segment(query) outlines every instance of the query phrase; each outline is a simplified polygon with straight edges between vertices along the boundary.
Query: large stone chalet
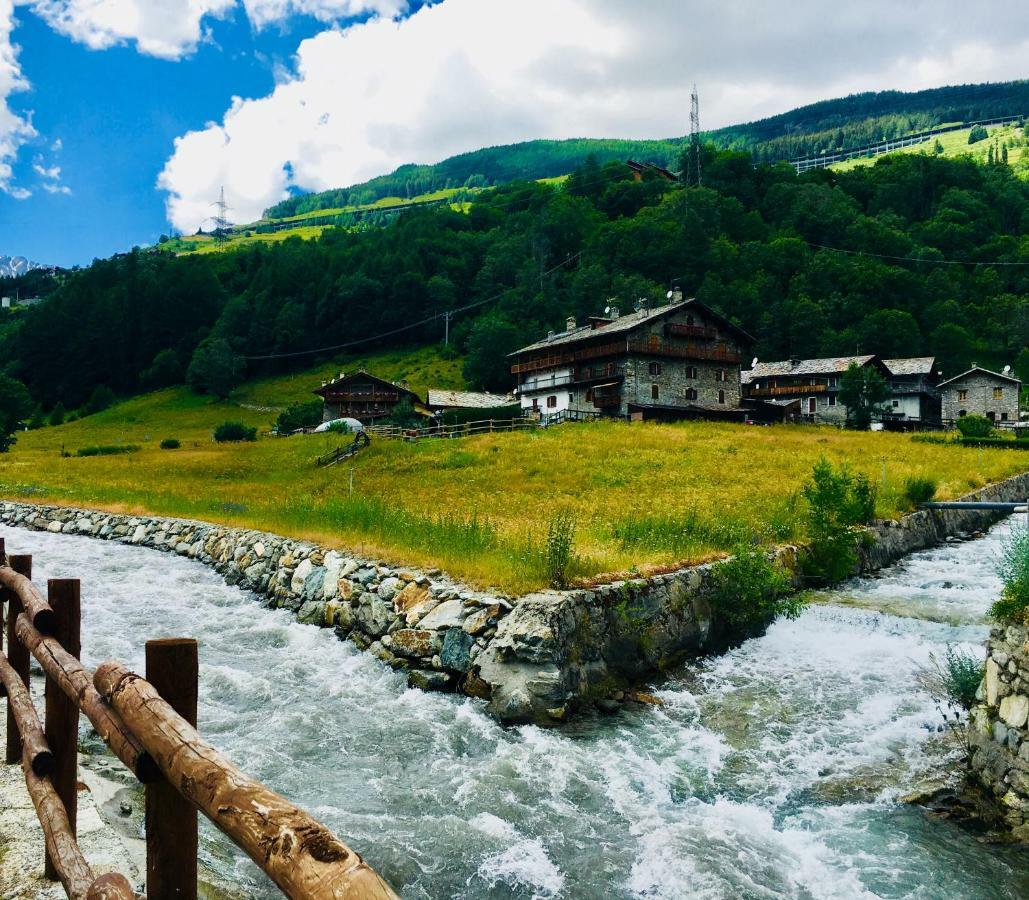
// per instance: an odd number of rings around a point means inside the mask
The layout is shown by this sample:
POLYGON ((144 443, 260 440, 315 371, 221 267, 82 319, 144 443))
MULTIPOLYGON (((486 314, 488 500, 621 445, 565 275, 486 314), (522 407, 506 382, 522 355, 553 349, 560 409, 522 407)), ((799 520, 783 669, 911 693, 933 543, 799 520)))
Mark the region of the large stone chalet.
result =
POLYGON ((516 395, 525 414, 603 415, 652 419, 705 418, 743 419, 744 411, 740 406, 740 362, 749 355, 754 338, 708 307, 675 291, 668 304, 623 315, 615 308, 581 326, 569 318, 566 329, 511 353, 512 371, 517 378, 516 395))
POLYGON ((367 425, 389 417, 401 401, 407 399, 415 408, 424 408, 421 398, 407 387, 378 377, 362 370, 348 374, 340 373, 339 377, 324 383, 313 392, 324 399, 323 421, 330 421, 340 418, 355 418, 367 425))
POLYGON ((852 364, 861 367, 871 366, 879 370, 885 379, 889 379, 891 373, 875 355, 863 355, 816 359, 795 359, 773 362, 755 362, 751 369, 741 373, 743 396, 751 407, 770 401, 779 403, 785 400, 800 399, 800 407, 797 413, 802 420, 840 424, 846 422, 846 408, 838 401, 842 375, 852 364))
POLYGON ((1019 398, 1021 387, 1021 381, 1008 372, 999 373, 976 366, 971 369, 938 385, 942 395, 942 416, 945 421, 950 422, 970 414, 982 415, 997 423, 1006 422, 1015 423, 1019 421, 1019 398))

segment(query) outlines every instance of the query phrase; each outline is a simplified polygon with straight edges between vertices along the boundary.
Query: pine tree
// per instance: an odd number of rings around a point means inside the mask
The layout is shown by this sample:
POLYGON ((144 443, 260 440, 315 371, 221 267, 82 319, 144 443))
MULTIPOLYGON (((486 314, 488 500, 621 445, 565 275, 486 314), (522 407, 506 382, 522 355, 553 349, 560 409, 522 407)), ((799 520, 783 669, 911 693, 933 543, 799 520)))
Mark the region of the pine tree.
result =
POLYGON ((1004 165, 1007 165, 1009 161, 1009 157, 1008 148, 1006 144, 1002 149, 1002 161, 1004 165))
POLYGON ((992 144, 991 144, 988 150, 988 156, 987 161, 989 165, 993 165, 995 161, 994 148, 992 144))

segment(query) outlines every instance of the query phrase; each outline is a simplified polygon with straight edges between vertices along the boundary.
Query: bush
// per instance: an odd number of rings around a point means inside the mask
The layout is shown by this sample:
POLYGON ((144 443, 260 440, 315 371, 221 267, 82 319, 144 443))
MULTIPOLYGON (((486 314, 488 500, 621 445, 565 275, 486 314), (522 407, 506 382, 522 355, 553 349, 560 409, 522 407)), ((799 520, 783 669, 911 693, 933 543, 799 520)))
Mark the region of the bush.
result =
POLYGON ((49 424, 52 426, 58 426, 64 423, 67 417, 67 412, 62 402, 58 401, 51 412, 49 418, 49 424))
POLYGON ((549 583, 554 588, 563 589, 568 586, 569 572, 574 556, 574 538, 575 522, 570 514, 561 512, 555 515, 550 521, 543 551, 543 560, 549 583))
POLYGON ((948 645, 942 659, 933 654, 929 654, 929 665, 919 671, 917 679, 926 690, 934 697, 947 724, 951 725, 960 719, 959 710, 969 710, 977 703, 976 695, 984 675, 984 660, 972 652, 948 645), (942 707, 942 703, 949 707, 951 716, 942 707))
POLYGON ((1029 440, 1015 440, 1004 437, 985 437, 981 438, 960 438, 961 445, 967 447, 977 447, 1022 450, 1029 450, 1029 440))
POLYGON ((412 403, 409 398, 404 397, 394 408, 388 419, 390 423, 398 427, 405 428, 410 428, 419 426, 422 422, 422 418, 415 410, 412 403))
POLYGON ((281 435, 289 434, 304 428, 313 428, 321 423, 324 405, 321 399, 303 403, 292 404, 280 414, 276 422, 276 432, 281 435))
POLYGON ((161 441, 160 444, 160 448, 164 450, 170 450, 179 449, 181 446, 179 439, 169 438, 161 441))
POLYGON ((1029 527, 1019 525, 1012 532, 1005 544, 998 568, 1004 586, 1001 598, 991 607, 991 616, 1000 621, 1029 621, 1029 560, 1029 527))
POLYGON ((328 434, 329 433, 340 435, 351 434, 351 429, 347 422, 338 420, 337 420, 330 423, 327 429, 328 434))
POLYGON ((137 445, 127 445, 109 445, 89 446, 78 449, 76 453, 77 457, 90 457, 99 456, 118 455, 138 452, 141 448, 137 445))
POLYGON ((790 579, 782 567, 770 561, 764 551, 751 545, 742 544, 735 549, 730 559, 715 566, 711 571, 712 604, 735 630, 750 632, 765 627, 781 615, 796 619, 805 604, 797 595, 785 596, 791 587, 790 579))
POLYGON ((905 496, 912 506, 916 508, 919 504, 929 502, 935 496, 938 486, 935 479, 923 476, 913 476, 906 479, 904 491, 905 496))
POLYGON ((846 466, 836 468, 824 458, 814 466, 811 479, 801 491, 808 506, 808 523, 809 551, 804 562, 805 575, 829 583, 836 583, 852 574, 857 562, 858 526, 869 523, 874 517, 877 491, 865 475, 852 473, 846 466))
POLYGON ((958 430, 961 434, 963 438, 986 438, 991 436, 993 432, 993 423, 983 415, 974 414, 958 418, 955 423, 958 430))
POLYGON ((256 428, 249 427, 240 422, 224 422, 215 429, 213 436, 215 441, 220 443, 225 442, 249 442, 256 441, 257 437, 257 433, 256 428))

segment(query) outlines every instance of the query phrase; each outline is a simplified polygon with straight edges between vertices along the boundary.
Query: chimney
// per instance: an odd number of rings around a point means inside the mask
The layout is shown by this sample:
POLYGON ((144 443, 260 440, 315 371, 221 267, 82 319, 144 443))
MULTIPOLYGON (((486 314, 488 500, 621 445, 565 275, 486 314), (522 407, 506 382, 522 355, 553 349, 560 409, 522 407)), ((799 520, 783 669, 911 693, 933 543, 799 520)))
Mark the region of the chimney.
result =
POLYGON ((547 340, 552 340, 555 336, 555 332, 551 329, 548 333, 547 340))
POLYGON ((576 328, 576 318, 573 316, 569 316, 566 321, 566 330, 570 332, 576 328))
POLYGON ((800 363, 800 359, 796 357, 791 357, 789 361, 792 368, 798 367, 800 363))
POLYGON ((618 320, 620 313, 619 308, 616 306, 611 306, 609 316, 613 320, 618 320))
POLYGON ((671 303, 678 303, 683 301, 683 292, 680 286, 674 285, 672 290, 671 303))

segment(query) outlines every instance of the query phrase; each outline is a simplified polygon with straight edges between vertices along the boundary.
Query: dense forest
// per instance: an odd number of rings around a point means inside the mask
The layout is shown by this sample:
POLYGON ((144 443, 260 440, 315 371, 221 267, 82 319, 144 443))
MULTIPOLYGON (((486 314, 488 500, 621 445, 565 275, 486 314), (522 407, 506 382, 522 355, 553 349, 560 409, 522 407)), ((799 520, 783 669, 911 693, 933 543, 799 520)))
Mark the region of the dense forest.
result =
MULTIPOLYGON (((909 93, 897 91, 868 92, 816 103, 755 122, 705 133, 704 140, 719 148, 748 152, 755 162, 771 163, 865 144, 930 128, 937 125, 1029 113, 1029 80, 1004 83, 954 86, 909 93)), ((684 143, 682 137, 665 140, 539 140, 479 150, 455 156, 434 165, 404 165, 392 173, 352 187, 291 197, 265 211, 268 218, 279 218, 320 210, 369 203, 388 196, 408 198, 442 189, 494 186, 516 180, 533 180, 568 174, 592 157, 601 163, 632 158, 675 168, 684 143)))
MULTIPOLYGON (((315 242, 297 239, 220 254, 181 257, 136 250, 70 274, 47 302, 22 314, 0 334, 0 368, 23 380, 42 405, 79 406, 100 385, 122 395, 181 380, 199 345, 227 347, 244 358, 288 354, 381 337, 358 348, 436 343, 442 336, 442 312, 471 306, 455 317, 450 335, 469 356, 467 374, 474 387, 509 387, 504 354, 575 316, 595 314, 610 301, 628 310, 640 296, 658 302, 674 282, 755 334, 761 359, 872 352, 888 357, 934 353, 950 375, 975 361, 985 365, 1029 364, 1029 187, 1004 166, 922 155, 896 155, 848 172, 814 171, 799 177, 789 166, 752 166, 749 155, 706 148, 702 188, 683 188, 660 179, 635 183, 624 166, 589 161, 560 186, 521 181, 484 193, 466 214, 442 208, 412 210, 387 227, 355 233, 333 228, 315 242)), ((328 353, 245 360, 249 375, 309 365, 328 353)))

